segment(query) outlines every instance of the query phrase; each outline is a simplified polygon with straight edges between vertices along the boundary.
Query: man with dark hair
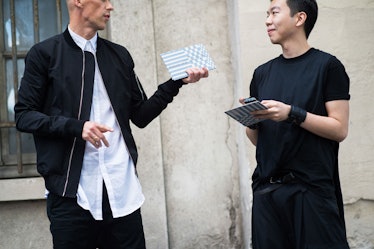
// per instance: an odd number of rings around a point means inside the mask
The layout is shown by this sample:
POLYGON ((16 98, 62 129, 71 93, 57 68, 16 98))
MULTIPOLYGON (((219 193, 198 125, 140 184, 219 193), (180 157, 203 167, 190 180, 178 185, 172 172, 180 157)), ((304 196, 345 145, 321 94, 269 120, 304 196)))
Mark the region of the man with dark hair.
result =
MULTIPOLYGON (((255 69, 250 86, 250 95, 260 100, 268 109, 251 113, 263 121, 246 129, 247 136, 256 147, 256 155, 257 165, 252 177, 253 183, 252 241, 254 249, 300 249, 304 248, 325 249, 344 249, 349 248, 346 237, 343 206, 338 171, 338 153, 339 143, 345 139, 348 133, 349 107, 349 78, 342 63, 334 56, 311 47, 307 40, 317 18, 318 8, 315 0, 271 0, 267 14, 266 25, 269 38, 273 44, 280 44, 283 54, 255 69)), ((239 101, 243 103, 243 97, 239 101)))
POLYGON ((68 28, 62 33, 35 45, 31 48, 25 60, 25 71, 22 79, 15 110, 17 130, 33 134, 36 146, 38 171, 44 178, 48 192, 47 209, 55 249, 146 249, 140 208, 144 201, 142 190, 136 173, 137 149, 130 128, 130 121, 138 127, 144 127, 160 114, 178 93, 182 85, 196 82, 208 76, 208 70, 204 68, 191 68, 187 70, 188 78, 176 81, 170 80, 160 85, 152 97, 148 99, 134 71, 134 63, 130 54, 125 47, 101 38, 97 35, 98 30, 104 29, 114 7, 109 0, 66 0, 70 18, 68 28))

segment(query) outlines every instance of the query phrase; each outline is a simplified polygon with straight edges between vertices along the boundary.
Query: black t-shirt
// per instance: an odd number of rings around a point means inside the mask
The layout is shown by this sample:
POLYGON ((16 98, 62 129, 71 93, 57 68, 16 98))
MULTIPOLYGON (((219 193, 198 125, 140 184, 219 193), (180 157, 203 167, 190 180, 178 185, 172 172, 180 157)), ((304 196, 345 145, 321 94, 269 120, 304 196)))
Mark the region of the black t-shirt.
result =
MULTIPOLYGON (((313 48, 304 54, 296 58, 286 59, 282 55, 260 66, 255 70, 250 87, 250 95, 260 100, 275 100, 302 108, 311 113, 327 116, 325 102, 336 100, 349 100, 349 78, 342 63, 334 56, 313 48)), ((290 123, 265 120, 260 123, 259 128, 256 154, 257 166, 253 175, 254 188, 262 181, 268 181, 269 177, 288 171, 293 171, 300 180, 316 188, 331 192, 334 188, 334 179, 336 172, 339 144, 334 141, 320 137, 309 132, 300 127, 290 123)))

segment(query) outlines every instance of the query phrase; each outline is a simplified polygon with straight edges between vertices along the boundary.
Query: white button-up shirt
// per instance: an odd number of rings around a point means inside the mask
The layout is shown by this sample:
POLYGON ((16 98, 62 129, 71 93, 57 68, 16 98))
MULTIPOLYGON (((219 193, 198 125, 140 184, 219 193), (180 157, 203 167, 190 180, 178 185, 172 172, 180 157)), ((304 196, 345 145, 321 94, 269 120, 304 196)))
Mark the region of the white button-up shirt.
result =
POLYGON ((75 33, 69 28, 69 31, 73 39, 81 49, 92 52, 95 58, 95 69, 94 84, 90 120, 113 128, 113 132, 108 132, 104 134, 109 143, 109 147, 103 146, 97 149, 91 143, 86 142, 85 151, 77 195, 78 204, 83 208, 90 211, 95 220, 102 220, 102 205, 103 183, 104 181, 108 194, 109 201, 112 212, 114 218, 122 217, 130 214, 142 206, 144 199, 141 186, 135 171, 134 163, 130 156, 110 101, 97 63, 96 56, 97 35, 88 41, 75 33))

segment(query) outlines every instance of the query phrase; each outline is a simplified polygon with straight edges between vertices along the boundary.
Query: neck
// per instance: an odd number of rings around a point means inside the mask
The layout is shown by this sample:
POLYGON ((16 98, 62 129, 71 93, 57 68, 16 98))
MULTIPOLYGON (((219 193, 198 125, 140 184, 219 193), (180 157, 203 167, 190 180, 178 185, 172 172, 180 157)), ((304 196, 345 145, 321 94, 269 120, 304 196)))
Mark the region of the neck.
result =
POLYGON ((292 58, 297 57, 305 53, 310 49, 310 45, 308 43, 306 39, 304 40, 305 39, 302 40, 290 41, 283 44, 281 44, 283 55, 286 58, 292 58))
POLYGON ((73 32, 86 39, 86 40, 90 40, 92 38, 96 35, 97 31, 90 28, 85 27, 80 25, 74 25, 74 23, 69 23, 69 27, 73 32))

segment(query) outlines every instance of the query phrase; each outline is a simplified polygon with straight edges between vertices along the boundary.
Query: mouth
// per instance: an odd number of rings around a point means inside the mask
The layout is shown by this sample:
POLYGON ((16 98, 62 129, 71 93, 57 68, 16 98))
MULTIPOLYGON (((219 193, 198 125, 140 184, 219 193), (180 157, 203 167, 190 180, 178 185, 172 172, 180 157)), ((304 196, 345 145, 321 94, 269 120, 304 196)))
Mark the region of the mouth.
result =
POLYGON ((267 29, 267 30, 268 35, 272 35, 270 34, 272 33, 276 30, 274 29, 267 29))
POLYGON ((110 19, 110 14, 105 14, 104 17, 107 21, 108 20, 110 19))

